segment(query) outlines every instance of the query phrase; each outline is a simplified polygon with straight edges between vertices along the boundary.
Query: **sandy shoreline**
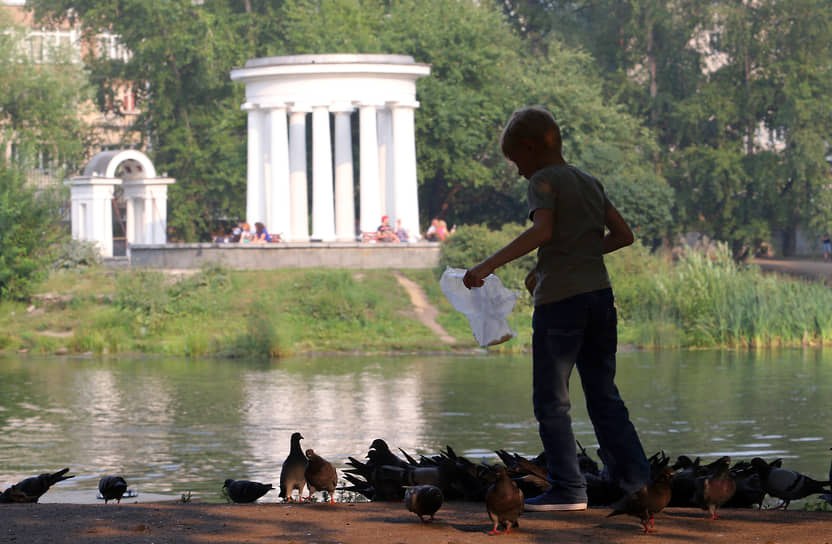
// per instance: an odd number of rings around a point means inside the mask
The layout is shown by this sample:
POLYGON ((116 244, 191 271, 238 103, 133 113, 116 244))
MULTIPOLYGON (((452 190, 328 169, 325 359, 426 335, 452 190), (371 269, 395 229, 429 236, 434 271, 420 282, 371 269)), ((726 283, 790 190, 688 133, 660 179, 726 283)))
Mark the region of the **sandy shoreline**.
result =
POLYGON ((0 506, 0 542, 25 544, 126 542, 131 543, 356 543, 462 544, 492 541, 496 538, 514 543, 534 543, 555 542, 562 544, 613 543, 714 543, 797 544, 809 543, 832 544, 832 512, 729 510, 722 512, 723 520, 711 521, 699 509, 670 508, 656 516, 656 533, 643 535, 637 520, 628 516, 606 517, 610 510, 601 508, 580 512, 554 513, 524 513, 520 520, 520 528, 510 535, 488 536, 491 526, 482 503, 447 502, 438 513, 433 524, 423 524, 400 503, 361 503, 288 505, 275 503, 251 505, 159 502, 154 503, 111 505, 43 504, 13 504, 0 506))

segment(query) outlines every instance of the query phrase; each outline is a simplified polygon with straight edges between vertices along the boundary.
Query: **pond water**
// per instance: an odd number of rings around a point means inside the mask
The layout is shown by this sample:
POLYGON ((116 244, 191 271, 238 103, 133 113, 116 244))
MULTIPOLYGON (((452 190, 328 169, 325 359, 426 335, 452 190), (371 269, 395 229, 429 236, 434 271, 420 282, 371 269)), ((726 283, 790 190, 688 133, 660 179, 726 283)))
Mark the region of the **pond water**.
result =
MULTIPOLYGON (((300 431, 306 439, 301 443, 343 468, 348 456, 363 459, 373 438, 384 438, 394 450, 400 447, 412 454, 435 454, 448 445, 473 460, 496 461, 495 448, 533 456, 541 449, 532 410, 530 356, 478 356, 421 355, 417 356, 352 356, 301 358, 273 361, 154 359, 108 359, 13 357, 0 358, 0 490, 28 475, 69 467, 76 477, 58 485, 43 497, 41 502, 94 502, 98 479, 104 474, 119 473, 142 495, 159 494, 177 498, 186 491, 204 501, 220 501, 219 490, 225 477, 277 483, 292 431, 300 431)), ((664 449, 672 457, 683 454, 709 459, 728 454, 737 459, 784 457, 784 466, 826 479, 832 456, 832 351, 798 350, 756 353, 703 351, 627 352, 619 354, 618 383, 648 454, 664 449)), ((576 437, 595 455, 596 441, 586 413, 577 376, 572 376, 573 414, 576 437)), ((279 500, 274 491, 262 500, 279 500)))

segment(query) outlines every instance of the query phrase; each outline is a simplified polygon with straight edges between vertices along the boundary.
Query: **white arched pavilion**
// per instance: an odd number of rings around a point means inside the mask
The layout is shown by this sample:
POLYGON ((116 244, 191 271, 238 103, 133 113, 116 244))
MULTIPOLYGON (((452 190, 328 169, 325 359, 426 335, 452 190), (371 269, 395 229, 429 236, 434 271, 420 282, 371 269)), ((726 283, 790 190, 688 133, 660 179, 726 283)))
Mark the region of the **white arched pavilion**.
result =
POLYGON ((352 113, 358 111, 359 136, 360 231, 376 231, 382 215, 389 215, 393 226, 398 218, 415 240, 420 236, 414 122, 416 80, 431 73, 429 65, 416 63, 411 56, 334 54, 286 56, 250 59, 244 67, 231 70, 231 79, 246 84, 246 101, 242 107, 248 114, 248 134, 246 218, 251 223, 263 220, 270 232, 279 233, 284 241, 355 241, 355 217, 353 168, 352 113), (311 162, 312 218, 310 235, 309 228, 306 129, 307 115, 311 114, 312 136, 311 162))
POLYGON ((126 213, 126 239, 128 246, 135 243, 152 244, 166 244, 167 186, 175 182, 174 178, 158 177, 154 165, 144 153, 136 150, 114 150, 97 153, 88 163, 81 176, 74 177, 64 182, 71 186, 71 213, 72 235, 75 239, 97 242, 102 256, 110 258, 113 254, 112 217, 112 201, 116 185, 122 185, 127 206, 126 213))

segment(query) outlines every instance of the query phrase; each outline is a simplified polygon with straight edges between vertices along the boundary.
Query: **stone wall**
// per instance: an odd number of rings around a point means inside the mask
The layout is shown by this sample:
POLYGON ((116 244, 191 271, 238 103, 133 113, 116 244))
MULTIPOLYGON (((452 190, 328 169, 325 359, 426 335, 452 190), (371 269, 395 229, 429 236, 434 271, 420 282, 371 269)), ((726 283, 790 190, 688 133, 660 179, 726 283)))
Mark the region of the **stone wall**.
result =
POLYGON ((440 251, 439 244, 431 242, 389 244, 345 243, 281 243, 263 244, 229 243, 161 244, 134 244, 129 248, 131 266, 165 269, 183 269, 198 268, 206 264, 218 264, 234 269, 246 270, 288 268, 310 268, 315 267, 357 269, 402 268, 424 269, 438 266, 440 251))

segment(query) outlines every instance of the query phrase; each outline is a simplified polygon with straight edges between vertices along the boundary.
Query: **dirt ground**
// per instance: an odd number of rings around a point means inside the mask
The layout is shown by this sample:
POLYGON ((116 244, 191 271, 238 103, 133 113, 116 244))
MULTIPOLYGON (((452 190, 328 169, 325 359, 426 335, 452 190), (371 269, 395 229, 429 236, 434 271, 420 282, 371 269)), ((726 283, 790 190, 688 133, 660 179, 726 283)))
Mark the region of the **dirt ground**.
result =
POLYGON ((729 510, 722 512, 723 519, 714 521, 707 518, 702 510, 670 508, 656 516, 655 533, 644 535, 636 519, 628 516, 607 517, 610 509, 593 509, 583 512, 545 513, 524 513, 520 519, 520 527, 509 535, 489 536, 491 526, 483 503, 447 503, 439 510, 433 523, 423 524, 400 503, 362 503, 289 505, 276 503, 243 505, 159 503, 129 504, 118 505, 34 504, 0 505, 0 542, 26 544, 49 543, 178 543, 189 544, 228 543, 329 543, 364 544, 368 543, 455 544, 501 541, 528 543, 586 544, 591 543, 629 543, 676 544, 686 542, 708 543, 801 544, 807 543, 832 544, 832 512, 729 510))

